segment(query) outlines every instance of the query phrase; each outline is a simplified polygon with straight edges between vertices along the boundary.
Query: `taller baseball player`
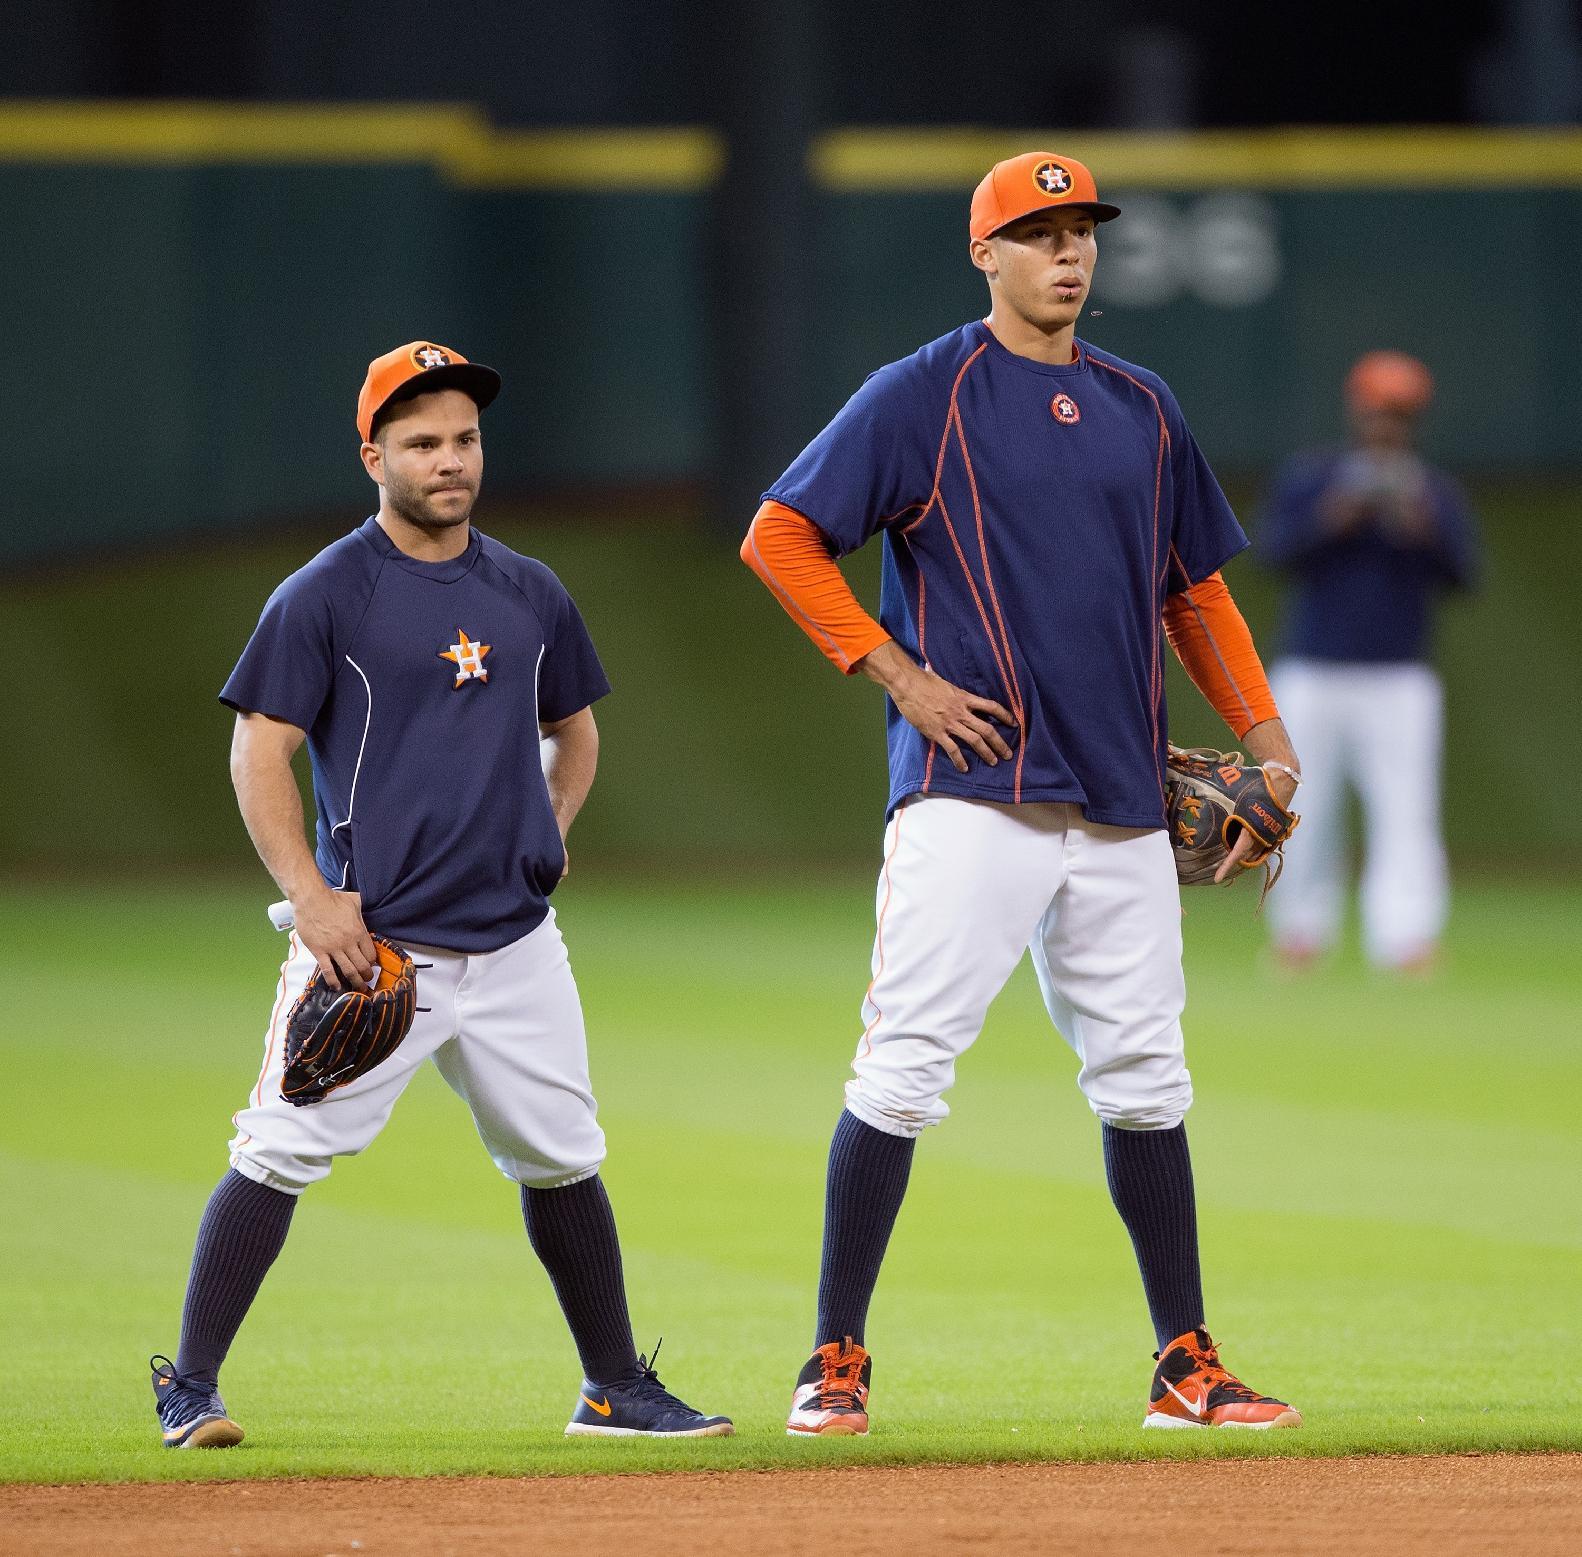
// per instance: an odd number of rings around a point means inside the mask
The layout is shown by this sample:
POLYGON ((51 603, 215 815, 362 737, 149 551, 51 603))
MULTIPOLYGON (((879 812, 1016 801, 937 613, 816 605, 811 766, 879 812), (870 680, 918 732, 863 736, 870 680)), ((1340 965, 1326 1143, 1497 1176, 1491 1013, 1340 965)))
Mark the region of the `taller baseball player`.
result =
POLYGON ((1117 217, 1080 161, 1033 151, 997 164, 976 188, 970 211, 970 257, 988 283, 991 312, 875 373, 767 493, 742 555, 836 667, 876 680, 888 693, 889 812, 864 1025, 830 1152, 814 1352, 795 1385, 790 1433, 866 1434, 871 1360, 863 1344, 867 1311, 921 1131, 943 1120, 956 1060, 977 1038, 990 1004, 1028 949, 1052 1020, 1082 1061, 1078 1082, 1100 1122, 1108 1185, 1134 1245, 1159 1351, 1144 1426, 1271 1428, 1300 1424, 1291 1406, 1249 1388, 1225 1369, 1204 1326, 1193 1183, 1183 1118, 1192 1096, 1179 1021, 1184 1003, 1179 897, 1163 803, 1166 728, 1160 624, 1195 683, 1268 772, 1276 799, 1290 801, 1297 767, 1247 629, 1218 572, 1247 542, 1164 381, 1074 336, 1096 263, 1096 225, 1117 217), (884 537, 880 622, 864 613, 834 563, 879 533, 884 537))
POLYGON ((566 836, 594 781, 599 737, 590 705, 610 689, 578 609, 551 570, 476 531, 469 523, 484 468, 479 414, 500 391, 499 374, 431 341, 397 347, 371 364, 356 407, 362 462, 379 491, 379 511, 280 584, 220 696, 237 716, 230 764, 241 812, 260 856, 289 900, 296 925, 275 997, 259 1079, 235 1120, 229 1170, 212 1195, 199 1228, 175 1364, 156 1356, 152 1384, 168 1447, 227 1447, 243 1437, 218 1394, 218 1369, 287 1232, 300 1194, 375 1139, 415 1071, 429 1058, 470 1108, 486 1150, 519 1191, 528 1237, 551 1278, 586 1373, 567 1434, 729 1436, 729 1418, 702 1415, 669 1393, 633 1345, 616 1226, 598 1170, 606 1151, 589 1079, 580 1000, 549 896, 567 868, 566 836), (375 974, 374 932, 417 955, 417 1018, 392 1055, 308 1107, 282 1097, 287 1015, 315 972, 349 986, 375 974), (307 846, 291 757, 307 743, 318 810, 316 851, 307 846))

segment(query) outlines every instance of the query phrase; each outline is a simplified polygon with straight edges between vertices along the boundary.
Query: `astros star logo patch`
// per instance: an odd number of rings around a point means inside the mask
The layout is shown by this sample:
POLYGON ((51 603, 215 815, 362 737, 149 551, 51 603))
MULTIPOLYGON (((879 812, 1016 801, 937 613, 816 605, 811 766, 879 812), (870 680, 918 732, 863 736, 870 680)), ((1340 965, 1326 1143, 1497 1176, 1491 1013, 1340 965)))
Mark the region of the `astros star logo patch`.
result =
POLYGON ((1066 425, 1074 425, 1080 421, 1081 415, 1078 405, 1070 395, 1062 392, 1054 396, 1051 402, 1051 410, 1056 420, 1066 425))
POLYGON ((491 646, 471 640, 463 629, 458 629, 459 642, 452 644, 448 650, 439 651, 439 657, 454 663, 458 667, 453 688, 460 688, 465 681, 473 679, 486 684, 490 675, 482 664, 483 658, 490 652, 491 646))
POLYGON ((417 366, 425 370, 450 365, 451 361, 449 354, 439 347, 429 344, 425 344, 413 353, 413 359, 417 366))
POLYGON ((1040 191, 1050 196, 1059 196, 1071 191, 1073 181, 1069 170, 1059 163, 1051 160, 1040 163, 1033 171, 1033 178, 1040 191))

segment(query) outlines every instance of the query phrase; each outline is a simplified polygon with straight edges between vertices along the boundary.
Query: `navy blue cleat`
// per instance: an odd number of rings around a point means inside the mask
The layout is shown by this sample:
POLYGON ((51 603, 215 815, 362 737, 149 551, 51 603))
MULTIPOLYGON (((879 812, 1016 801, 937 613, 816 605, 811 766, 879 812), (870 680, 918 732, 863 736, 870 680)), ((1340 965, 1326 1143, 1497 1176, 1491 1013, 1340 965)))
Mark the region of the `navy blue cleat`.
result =
POLYGON ((228 1417, 225 1406, 216 1389, 181 1376, 168 1358, 157 1354, 150 1359, 153 1388, 165 1446, 172 1449, 229 1447, 240 1443, 244 1436, 243 1429, 228 1417))
MULTIPOLYGON (((733 1436, 735 1427, 729 1417, 703 1415, 665 1389, 648 1358, 640 1355, 634 1376, 600 1386, 585 1379, 581 1386, 577 1405, 564 1433, 568 1435, 676 1437, 733 1436)), ((654 1361, 660 1348, 656 1343, 654 1361)))

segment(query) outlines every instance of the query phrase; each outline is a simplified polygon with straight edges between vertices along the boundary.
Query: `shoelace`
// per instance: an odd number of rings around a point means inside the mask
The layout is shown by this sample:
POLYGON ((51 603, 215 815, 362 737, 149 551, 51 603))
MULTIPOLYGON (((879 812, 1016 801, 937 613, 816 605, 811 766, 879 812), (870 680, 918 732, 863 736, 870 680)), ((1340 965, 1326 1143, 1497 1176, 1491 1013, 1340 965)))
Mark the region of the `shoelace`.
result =
POLYGON ((818 1408, 826 1410, 858 1410, 857 1392, 861 1382, 862 1361, 853 1351, 834 1355, 826 1354, 823 1360, 823 1373, 817 1397, 818 1408), (842 1357, 847 1359, 843 1364, 842 1357))
POLYGON ((662 1344, 662 1336, 656 1343, 651 1356, 640 1354, 637 1363, 638 1377, 632 1384, 626 1387, 630 1393, 649 1401, 688 1412, 693 1411, 691 1407, 665 1389, 654 1367, 662 1344))
POLYGON ((180 1374, 172 1361, 159 1353, 149 1359, 151 1370, 171 1379, 173 1388, 167 1391, 160 1404, 162 1419, 168 1410, 172 1419, 166 1424, 171 1427, 181 1426, 192 1417, 207 1411, 218 1390, 203 1382, 180 1374))
POLYGON ((1219 1360, 1216 1346, 1210 1343, 1197 1349, 1194 1359, 1197 1364, 1196 1370, 1204 1385, 1205 1398, 1217 1388, 1222 1390, 1238 1401, 1256 1401, 1264 1398, 1228 1371, 1219 1360))

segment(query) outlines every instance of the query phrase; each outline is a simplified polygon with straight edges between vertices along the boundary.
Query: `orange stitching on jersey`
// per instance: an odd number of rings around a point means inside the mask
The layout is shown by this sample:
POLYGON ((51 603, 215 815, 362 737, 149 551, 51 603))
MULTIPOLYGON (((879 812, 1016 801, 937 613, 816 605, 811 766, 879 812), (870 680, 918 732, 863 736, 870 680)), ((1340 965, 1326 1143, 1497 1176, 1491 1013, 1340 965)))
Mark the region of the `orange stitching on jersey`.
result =
POLYGON ((954 417, 957 391, 967 369, 987 347, 981 345, 962 367, 952 391, 950 414, 947 419, 936 476, 936 488, 930 507, 936 500, 951 543, 985 633, 1002 687, 1014 708, 1016 700, 1011 691, 1011 683, 979 592, 948 511, 948 506, 939 487, 944 457, 954 417))
POLYGON ((889 515, 878 520, 876 527, 882 529, 892 524, 902 516, 914 509, 926 508, 923 503, 914 501, 893 512, 889 515))
MULTIPOLYGON (((1148 386, 1124 370, 1090 355, 1088 361, 1125 379, 1143 391, 1153 403, 1159 425, 1159 440, 1156 459, 1156 476, 1153 513, 1152 563, 1150 577, 1158 588, 1163 579, 1163 571, 1159 565, 1159 524, 1163 463, 1166 450, 1172 446, 1167 423, 1158 395, 1148 386)), ((1150 681, 1151 701, 1150 715, 1154 749, 1159 750, 1159 720, 1163 675, 1160 625, 1156 623, 1152 644, 1150 681)), ((1162 803, 1165 797, 1163 775, 1156 774, 1162 803)), ((1162 612, 1162 599, 1156 608, 1162 612)))
POLYGON ((908 535, 924 521, 939 498, 943 467, 950 434, 952 417, 955 412, 960 385, 968 369, 988 349, 985 341, 966 359, 959 371, 953 384, 948 404, 947 415, 939 444, 933 488, 928 503, 917 519, 902 529, 901 534, 908 535))
MULTIPOLYGON (((925 666, 927 665, 926 638, 926 585, 919 558, 913 552, 913 563, 917 567, 918 583, 918 629, 919 653, 925 666)), ((929 792, 937 743, 930 739, 927 750, 923 788, 925 794, 929 792)))
MULTIPOLYGON (((968 370, 988 348, 985 342, 980 344, 961 366, 953 383, 937 455, 934 485, 928 504, 918 518, 899 532, 904 538, 920 525, 937 504, 984 630, 1003 687, 1014 706, 1019 701, 1011 689, 1011 679, 1003 662, 979 593, 953 525, 941 490, 944 465, 953 423, 959 424, 958 399, 960 387, 968 370)), ((935 748, 931 742, 925 769, 925 786, 930 782, 935 748)))
POLYGON ((270 1020, 265 1060, 254 1091, 254 1106, 261 1106, 261 1093, 264 1079, 270 1068, 277 1035, 275 1029, 286 991, 286 972, 296 953, 296 934, 293 930, 288 939, 288 955, 281 968, 281 986, 270 1020))
POLYGON ((1025 709, 1014 667, 1014 660, 993 580, 987 552, 981 505, 958 406, 953 408, 953 420, 973 503, 976 526, 986 583, 998 626, 1010 683, 1008 690, 1012 701, 1012 710, 1017 720, 1019 737, 1019 751, 1013 782, 1013 802, 1020 803, 1022 766, 1026 750, 1026 728, 1025 709))
POLYGON ((939 508, 959 564, 962 570, 988 642, 1007 699, 1015 703, 1010 690, 1010 683, 981 598, 948 512, 948 508, 941 494, 939 498, 939 508))
POLYGON ((875 1014, 863 1033, 864 1056, 871 1054, 871 1034, 883 1015, 872 999, 874 989, 884 969, 883 924, 892 897, 891 865, 899 843, 905 807, 904 801, 895 814, 895 833, 884 863, 885 897, 878 914, 876 932, 877 965, 865 995, 866 1002, 874 1005, 875 1014))
POLYGON ((762 569, 761 575, 780 599, 786 610, 824 641, 844 669, 849 669, 852 661, 821 627, 802 611, 792 596, 778 580, 763 555, 756 536, 758 526, 756 519, 749 530, 748 539, 762 569))

